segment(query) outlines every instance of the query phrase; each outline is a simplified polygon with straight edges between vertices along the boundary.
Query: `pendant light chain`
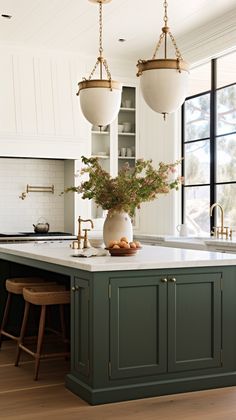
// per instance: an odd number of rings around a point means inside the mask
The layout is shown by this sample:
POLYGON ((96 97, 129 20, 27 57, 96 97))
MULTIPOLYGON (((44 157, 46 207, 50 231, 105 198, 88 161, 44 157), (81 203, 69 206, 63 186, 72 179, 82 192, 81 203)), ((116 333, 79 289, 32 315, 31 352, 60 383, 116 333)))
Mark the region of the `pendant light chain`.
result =
POLYGON ((110 88, 112 91, 112 86, 111 81, 112 77, 106 60, 103 56, 103 26, 102 7, 102 1, 99 1, 99 56, 88 79, 89 80, 91 80, 98 66, 99 66, 100 72, 100 77, 101 81, 103 78, 103 74, 102 70, 104 65, 104 67, 106 71, 107 77, 110 83, 110 88))
POLYGON ((99 6, 99 48, 100 58, 102 59, 103 48, 102 43, 103 45, 103 41, 102 37, 103 33, 102 14, 102 4, 100 1, 99 6))
POLYGON ((168 4, 166 0, 164 0, 163 6, 164 8, 164 18, 163 16, 164 23, 164 27, 162 28, 162 32, 159 38, 159 40, 154 51, 154 53, 152 59, 155 59, 158 52, 162 43, 163 39, 165 40, 165 60, 167 57, 167 34, 169 35, 175 50, 175 53, 177 60, 183 60, 182 56, 178 47, 175 39, 170 30, 168 26, 168 17, 167 12, 168 4))
POLYGON ((167 10, 168 4, 166 0, 164 0, 163 7, 164 5, 164 18, 163 18, 165 26, 165 27, 169 26, 167 25, 168 21, 167 10))

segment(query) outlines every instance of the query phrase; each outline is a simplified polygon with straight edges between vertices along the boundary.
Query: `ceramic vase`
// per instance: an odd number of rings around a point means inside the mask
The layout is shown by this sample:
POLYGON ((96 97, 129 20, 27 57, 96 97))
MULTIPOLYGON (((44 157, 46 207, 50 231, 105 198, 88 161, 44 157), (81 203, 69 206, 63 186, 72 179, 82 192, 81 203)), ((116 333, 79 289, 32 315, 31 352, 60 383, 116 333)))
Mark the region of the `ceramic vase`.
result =
POLYGON ((113 210, 109 210, 103 226, 103 237, 106 248, 109 246, 110 241, 116 240, 119 241, 122 237, 126 237, 130 243, 133 241, 133 228, 130 216, 125 212, 120 212, 113 210))

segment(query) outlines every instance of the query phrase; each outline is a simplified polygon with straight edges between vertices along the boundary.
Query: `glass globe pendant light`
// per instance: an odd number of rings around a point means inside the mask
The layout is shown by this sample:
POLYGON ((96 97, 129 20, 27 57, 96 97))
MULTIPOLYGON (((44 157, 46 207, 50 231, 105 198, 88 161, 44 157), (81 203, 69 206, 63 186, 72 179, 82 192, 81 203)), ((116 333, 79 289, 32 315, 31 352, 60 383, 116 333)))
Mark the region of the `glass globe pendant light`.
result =
POLYGON ((102 35, 102 4, 108 3, 112 0, 88 0, 99 5, 99 56, 88 79, 84 78, 81 82, 78 83, 79 89, 77 94, 80 98, 80 103, 83 114, 88 121, 92 124, 100 127, 108 125, 115 119, 119 111, 121 102, 122 84, 112 80, 111 74, 106 60, 103 56, 102 35), (98 66, 99 67, 100 79, 92 79, 92 78, 98 66), (105 70, 107 79, 103 79, 103 67, 105 70))
POLYGON ((148 60, 139 60, 137 64, 138 70, 137 76, 141 78, 141 91, 145 101, 150 108, 156 112, 163 114, 165 120, 166 114, 174 112, 181 106, 185 99, 187 93, 189 70, 188 64, 184 61, 178 48, 175 39, 168 26, 167 7, 168 5, 166 0, 165 0, 163 5, 164 7, 164 25, 153 55, 152 59, 148 60), (167 58, 167 36, 169 35, 175 50, 175 54, 176 58, 167 58), (157 59, 156 57, 162 43, 164 40, 164 59, 157 59))

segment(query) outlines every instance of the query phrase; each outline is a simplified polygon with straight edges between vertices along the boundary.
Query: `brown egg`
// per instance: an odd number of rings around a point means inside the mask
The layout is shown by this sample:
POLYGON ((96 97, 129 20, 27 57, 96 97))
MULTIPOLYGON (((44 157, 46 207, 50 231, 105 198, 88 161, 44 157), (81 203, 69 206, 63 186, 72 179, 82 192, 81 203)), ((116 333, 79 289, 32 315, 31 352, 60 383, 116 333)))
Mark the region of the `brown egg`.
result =
POLYGON ((130 248, 136 249, 137 248, 135 243, 134 242, 130 242, 129 246, 130 244, 130 248))
POLYGON ((118 241, 112 240, 114 241, 110 241, 108 246, 109 248, 113 248, 113 246, 118 244, 118 241))
POLYGON ((129 242, 127 238, 128 237, 122 237, 120 240, 120 242, 124 242, 128 243, 129 242))
POLYGON ((138 241, 133 242, 135 243, 136 247, 137 248, 141 248, 141 243, 138 241))
POLYGON ((120 249, 120 246, 118 244, 114 244, 116 245, 113 245, 112 249, 120 249))
POLYGON ((124 246, 123 244, 123 248, 128 249, 130 248, 130 244, 125 242, 123 242, 124 246))
POLYGON ((124 241, 120 241, 119 244, 120 249, 121 248, 125 248, 127 243, 124 241))

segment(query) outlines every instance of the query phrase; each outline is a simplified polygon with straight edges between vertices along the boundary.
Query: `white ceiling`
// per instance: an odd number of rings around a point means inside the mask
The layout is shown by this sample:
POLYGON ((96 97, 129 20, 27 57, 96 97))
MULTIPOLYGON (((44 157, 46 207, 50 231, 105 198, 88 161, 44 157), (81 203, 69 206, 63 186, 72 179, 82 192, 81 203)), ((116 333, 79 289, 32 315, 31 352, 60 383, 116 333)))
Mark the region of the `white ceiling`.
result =
MULTIPOLYGON (((98 7, 87 0, 0 0, 0 15, 6 13, 13 16, 11 20, 0 18, 0 44, 6 44, 36 48, 53 49, 96 55, 98 47, 98 7)), ((132 60, 140 58, 150 58, 163 25, 163 0, 113 0, 112 2, 103 6, 104 16, 104 43, 105 57, 120 58, 132 60), (122 43, 118 42, 118 38, 125 38, 126 42, 122 43)), ((203 25, 236 8, 236 0, 168 0, 169 25, 173 34, 177 38, 197 27, 203 25)))

